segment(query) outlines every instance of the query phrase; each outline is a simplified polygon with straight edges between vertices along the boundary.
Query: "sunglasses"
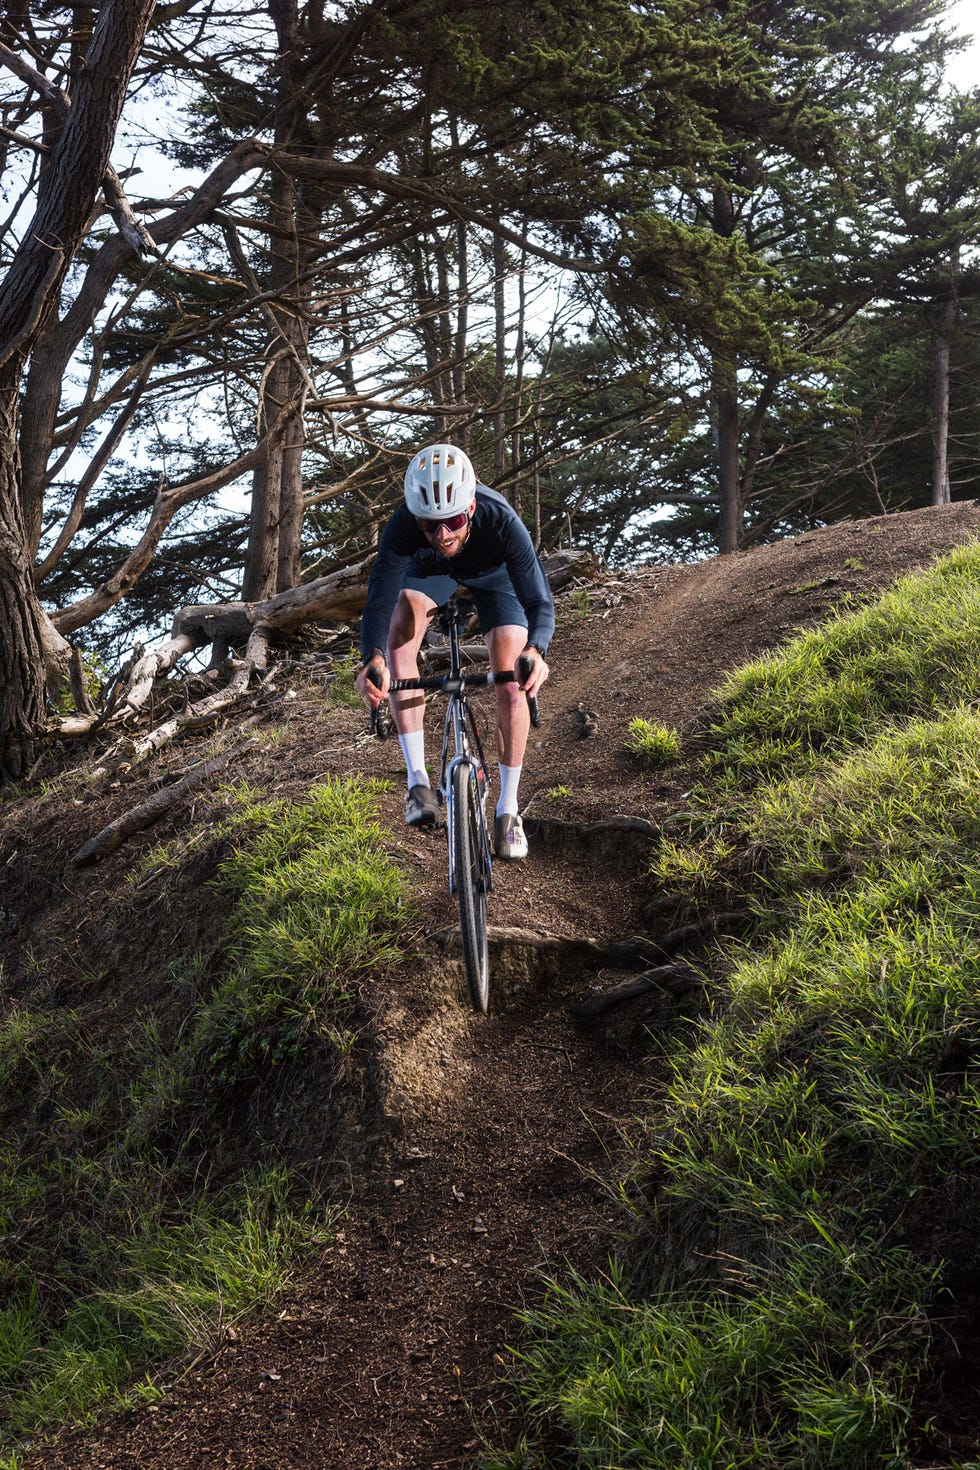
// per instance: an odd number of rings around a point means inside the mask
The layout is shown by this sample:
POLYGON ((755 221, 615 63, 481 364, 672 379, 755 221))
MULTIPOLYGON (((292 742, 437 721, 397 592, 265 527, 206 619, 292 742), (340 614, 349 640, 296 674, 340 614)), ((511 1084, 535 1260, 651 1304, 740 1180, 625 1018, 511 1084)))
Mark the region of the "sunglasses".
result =
POLYGON ((457 532, 467 524, 469 518, 468 513, 464 511, 449 517, 441 519, 418 518, 418 523, 424 534, 431 535, 436 535, 441 527, 450 532, 457 532))

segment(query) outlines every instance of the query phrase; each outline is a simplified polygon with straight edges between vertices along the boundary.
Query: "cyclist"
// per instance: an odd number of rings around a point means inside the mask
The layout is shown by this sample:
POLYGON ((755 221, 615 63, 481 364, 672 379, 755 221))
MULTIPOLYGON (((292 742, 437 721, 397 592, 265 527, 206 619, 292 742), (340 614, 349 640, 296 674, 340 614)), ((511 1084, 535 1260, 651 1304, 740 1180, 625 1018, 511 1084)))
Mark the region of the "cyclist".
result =
MULTIPOLYGON (((363 666, 355 682, 362 699, 373 709, 387 696, 390 680, 418 677, 418 654, 433 612, 462 584, 473 593, 493 672, 513 670, 522 654, 532 665, 525 684, 496 684, 496 740, 500 786, 493 826, 496 856, 507 861, 527 857, 527 845, 517 799, 530 722, 525 694, 535 695, 549 675, 545 656, 556 622, 549 585, 526 528, 504 497, 478 481, 468 456, 456 446, 443 443, 420 449, 408 466, 404 482, 404 500, 384 529, 370 579, 361 628, 363 666)), ((440 817, 439 798, 432 789, 424 760, 424 695, 419 691, 396 691, 391 697, 392 711, 407 771, 406 824, 433 825, 440 817)))

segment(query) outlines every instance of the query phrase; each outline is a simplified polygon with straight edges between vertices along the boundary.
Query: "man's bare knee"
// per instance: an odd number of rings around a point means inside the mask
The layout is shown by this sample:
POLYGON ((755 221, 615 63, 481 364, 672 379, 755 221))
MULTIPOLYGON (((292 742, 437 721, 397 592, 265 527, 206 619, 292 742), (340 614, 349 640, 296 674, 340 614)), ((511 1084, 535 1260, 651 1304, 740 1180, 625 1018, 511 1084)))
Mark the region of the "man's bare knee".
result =
POLYGON ((397 599, 389 625, 388 645, 390 650, 407 649, 417 652, 426 633, 433 604, 426 598, 403 591, 397 599))

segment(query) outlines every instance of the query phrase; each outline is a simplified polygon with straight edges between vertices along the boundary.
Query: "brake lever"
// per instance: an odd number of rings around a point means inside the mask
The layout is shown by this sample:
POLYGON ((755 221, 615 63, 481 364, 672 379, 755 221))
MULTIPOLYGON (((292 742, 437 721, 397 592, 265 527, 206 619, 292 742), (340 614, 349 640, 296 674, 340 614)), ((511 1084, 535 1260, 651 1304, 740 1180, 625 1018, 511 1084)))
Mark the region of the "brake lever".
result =
MULTIPOLYGON (((370 714, 370 735, 382 740, 387 739, 391 733, 392 723, 389 709, 386 702, 372 708, 370 714)), ((381 689, 382 679, 376 668, 369 667, 366 671, 366 677, 376 688, 381 689)))
MULTIPOLYGON (((519 683, 524 684, 530 676, 533 668, 532 660, 522 654, 517 660, 516 671, 519 683)), ((540 726, 541 720, 539 705, 537 695, 526 695, 532 726, 536 728, 540 726)))

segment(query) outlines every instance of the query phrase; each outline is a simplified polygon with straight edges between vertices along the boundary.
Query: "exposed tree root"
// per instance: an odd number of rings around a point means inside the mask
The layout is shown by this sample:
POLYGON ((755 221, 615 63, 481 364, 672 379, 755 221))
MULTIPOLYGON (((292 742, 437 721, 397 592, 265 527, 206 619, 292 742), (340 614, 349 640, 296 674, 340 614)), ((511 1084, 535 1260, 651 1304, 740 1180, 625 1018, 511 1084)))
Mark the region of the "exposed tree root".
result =
MULTIPOLYGON (((642 937, 634 937, 604 943, 587 937, 568 937, 541 930, 502 926, 488 926, 488 943, 495 948, 520 948, 532 950, 541 956, 557 954, 581 967, 598 968, 605 966, 626 967, 648 965, 653 959, 661 957, 662 952, 658 942, 642 937)), ((451 950, 459 946, 459 929, 454 927, 429 934, 429 941, 443 950, 451 950)))
POLYGON ((656 991, 666 996, 676 998, 693 992, 697 983, 695 971, 689 966, 681 962, 658 967, 601 991, 595 991, 583 999, 572 1003, 570 1009, 573 1014, 581 1018, 592 1017, 603 1013, 618 1004, 656 991))
POLYGON ((577 849, 619 868, 642 868, 648 863, 651 851, 660 839, 660 828, 654 823, 642 818, 626 815, 614 815, 598 822, 586 823, 533 815, 526 809, 524 818, 526 831, 546 848, 567 851, 577 849))
POLYGON ((661 936, 658 942, 663 953, 671 953, 711 936, 737 931, 751 916, 748 910, 737 910, 714 914, 703 920, 677 927, 661 936))
MULTIPOLYGON (((675 1000, 694 993, 700 983, 694 965, 683 960, 655 964, 678 951, 701 942, 707 938, 738 927, 749 915, 744 911, 731 911, 678 927, 656 937, 635 936, 606 942, 578 936, 563 936, 544 930, 497 926, 488 927, 488 943, 495 957, 495 973, 509 989, 507 976, 498 974, 503 959, 511 961, 505 968, 536 972, 539 978, 559 976, 564 983, 599 969, 630 970, 642 969, 642 973, 592 993, 570 1004, 571 1013, 581 1018, 597 1016, 619 1004, 654 992, 675 1000)), ((429 934, 429 941, 447 954, 460 952, 460 932, 455 927, 429 934)))

